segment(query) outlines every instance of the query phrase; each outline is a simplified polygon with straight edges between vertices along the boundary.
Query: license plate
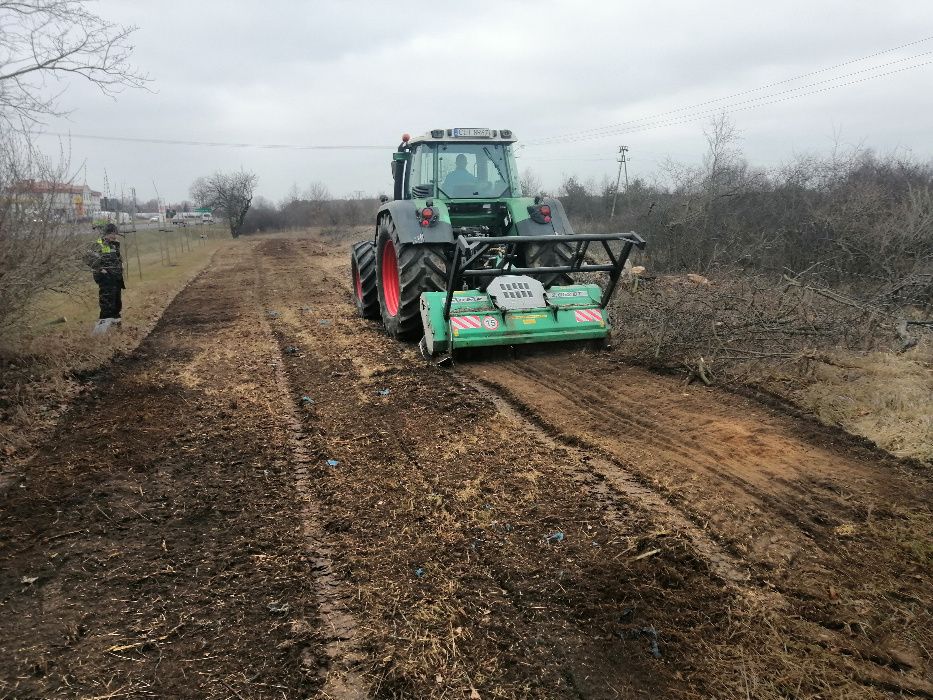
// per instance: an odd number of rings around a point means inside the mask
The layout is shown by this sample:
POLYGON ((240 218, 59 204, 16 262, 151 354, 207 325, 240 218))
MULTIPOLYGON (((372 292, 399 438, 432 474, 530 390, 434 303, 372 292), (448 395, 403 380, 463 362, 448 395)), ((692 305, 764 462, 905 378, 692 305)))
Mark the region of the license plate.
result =
POLYGON ((453 137, 464 137, 473 138, 482 137, 487 138, 491 137, 491 130, 487 128, 454 128, 452 132, 453 137))

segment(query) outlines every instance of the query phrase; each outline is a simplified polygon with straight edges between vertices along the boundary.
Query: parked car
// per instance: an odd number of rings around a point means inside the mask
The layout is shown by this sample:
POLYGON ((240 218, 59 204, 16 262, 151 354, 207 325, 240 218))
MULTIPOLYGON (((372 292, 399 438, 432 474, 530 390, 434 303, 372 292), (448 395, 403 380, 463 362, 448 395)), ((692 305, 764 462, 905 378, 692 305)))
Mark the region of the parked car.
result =
POLYGON ((150 222, 158 222, 160 221, 160 217, 158 216, 152 216, 147 220, 150 222))

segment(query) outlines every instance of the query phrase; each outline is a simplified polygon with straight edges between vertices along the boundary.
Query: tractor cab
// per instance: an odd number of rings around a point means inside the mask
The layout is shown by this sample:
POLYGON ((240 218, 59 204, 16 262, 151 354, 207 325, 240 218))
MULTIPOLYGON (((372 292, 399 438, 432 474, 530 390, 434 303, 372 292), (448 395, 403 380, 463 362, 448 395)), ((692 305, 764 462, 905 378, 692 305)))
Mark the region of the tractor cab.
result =
POLYGON ((412 140, 405 134, 397 152, 393 154, 392 170, 395 200, 434 198, 447 201, 456 200, 476 200, 521 197, 518 175, 511 146, 516 141, 511 131, 480 128, 457 128, 453 129, 436 129, 412 140))
POLYGON ((515 139, 511 131, 481 128, 456 128, 452 129, 436 129, 411 140, 404 136, 393 161, 394 192, 396 200, 426 200, 442 202, 453 227, 466 231, 485 231, 504 235, 510 218, 506 200, 523 197, 512 148, 515 139))

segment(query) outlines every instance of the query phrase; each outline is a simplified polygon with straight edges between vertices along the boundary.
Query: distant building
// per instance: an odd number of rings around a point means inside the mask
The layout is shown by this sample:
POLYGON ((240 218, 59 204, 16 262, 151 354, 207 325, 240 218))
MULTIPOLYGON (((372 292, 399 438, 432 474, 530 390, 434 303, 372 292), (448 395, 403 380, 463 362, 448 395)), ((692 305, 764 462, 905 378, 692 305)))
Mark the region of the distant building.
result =
POLYGON ((36 180, 18 182, 12 189, 15 196, 21 200, 33 199, 37 209, 51 209, 51 213, 62 218, 70 220, 92 218, 98 215, 101 210, 101 193, 90 188, 87 184, 81 185, 75 185, 36 180))

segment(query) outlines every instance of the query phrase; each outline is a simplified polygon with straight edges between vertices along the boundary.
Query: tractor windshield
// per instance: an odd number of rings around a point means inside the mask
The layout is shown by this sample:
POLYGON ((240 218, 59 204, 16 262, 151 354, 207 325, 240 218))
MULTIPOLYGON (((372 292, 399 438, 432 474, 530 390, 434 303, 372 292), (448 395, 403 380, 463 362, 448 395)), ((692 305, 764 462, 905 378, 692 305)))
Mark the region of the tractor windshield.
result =
POLYGON ((493 198, 517 196, 519 188, 513 181, 515 168, 509 144, 497 143, 443 143, 419 144, 413 155, 410 185, 412 194, 418 196, 436 184, 438 193, 451 199, 470 198, 493 198))

